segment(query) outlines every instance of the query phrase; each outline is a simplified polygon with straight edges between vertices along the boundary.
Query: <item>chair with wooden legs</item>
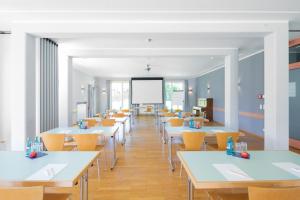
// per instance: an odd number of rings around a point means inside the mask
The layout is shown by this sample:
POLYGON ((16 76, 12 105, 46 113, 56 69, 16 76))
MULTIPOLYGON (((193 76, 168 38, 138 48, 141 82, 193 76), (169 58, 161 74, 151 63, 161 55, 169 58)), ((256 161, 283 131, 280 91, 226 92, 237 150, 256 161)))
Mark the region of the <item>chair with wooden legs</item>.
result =
POLYGON ((127 116, 123 113, 117 113, 112 116, 115 118, 122 118, 127 116))
MULTIPOLYGON (((199 151, 202 149, 204 142, 204 140, 206 133, 202 132, 183 132, 182 135, 183 140, 183 144, 181 148, 181 150, 188 151, 199 151)), ((180 177, 181 177, 182 171, 182 165, 181 163, 180 173, 180 177)))
POLYGON ((178 118, 173 118, 169 120, 168 119, 168 124, 169 122, 170 126, 175 127, 179 127, 184 125, 184 119, 178 118))
POLYGON ((146 111, 147 112, 152 112, 152 106, 147 106, 146 111))
POLYGON ((41 135, 45 148, 46 146, 47 151, 62 151, 66 150, 64 146, 65 140, 65 134, 56 134, 44 133, 41 135))
POLYGON ((219 152, 220 151, 222 151, 226 150, 227 142, 228 137, 232 137, 234 143, 238 143, 237 142, 239 138, 240 134, 239 132, 217 132, 216 135, 217 143, 219 152))
POLYGON ((171 112, 166 112, 165 114, 164 112, 162 116, 165 117, 176 117, 176 114, 171 112))
POLYGON ((20 199, 25 200, 43 200, 44 191, 43 187, 37 186, 39 187, 14 187, 0 188, 0 199, 7 200, 16 200, 20 199))
POLYGON ((114 119, 108 119, 110 118, 101 120, 100 125, 103 126, 107 127, 114 126, 116 122, 116 120, 114 119))
POLYGON ((170 111, 166 108, 162 108, 164 109, 159 110, 159 112, 166 113, 170 111))
POLYGON ((275 200, 298 200, 300 197, 300 187, 279 188, 272 188, 254 187, 250 187, 249 186, 248 191, 249 200, 268 200, 266 199, 275 200))
MULTIPOLYGON (((98 139, 99 135, 97 134, 90 134, 86 133, 88 134, 77 134, 73 136, 76 143, 77 149, 79 151, 102 151, 104 145, 98 145, 98 139)), ((100 178, 100 167, 99 158, 97 158, 97 166, 98 178, 100 178)))
POLYGON ((185 117, 191 117, 192 115, 192 113, 190 112, 184 112, 182 116, 185 117))
POLYGON ((126 113, 130 112, 129 111, 129 109, 122 109, 121 112, 126 113))
POLYGON ((86 124, 87 122, 87 127, 90 128, 96 126, 97 126, 98 122, 97 123, 96 119, 85 119, 86 124))

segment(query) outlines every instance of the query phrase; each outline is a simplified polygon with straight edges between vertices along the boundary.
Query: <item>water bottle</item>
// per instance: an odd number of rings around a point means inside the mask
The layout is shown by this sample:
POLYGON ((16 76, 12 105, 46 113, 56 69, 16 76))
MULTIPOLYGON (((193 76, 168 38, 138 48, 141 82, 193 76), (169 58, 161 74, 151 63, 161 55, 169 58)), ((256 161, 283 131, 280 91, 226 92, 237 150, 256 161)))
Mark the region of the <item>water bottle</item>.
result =
POLYGON ((234 143, 232 137, 228 137, 227 139, 227 143, 226 150, 227 155, 233 155, 234 153, 234 143))
POLYGON ((29 138, 27 138, 26 143, 25 155, 28 156, 30 155, 31 151, 31 142, 29 138))
POLYGON ((189 122, 189 126, 190 128, 194 128, 194 120, 192 118, 189 122))
POLYGON ((182 112, 179 112, 178 114, 178 118, 182 118, 182 112))

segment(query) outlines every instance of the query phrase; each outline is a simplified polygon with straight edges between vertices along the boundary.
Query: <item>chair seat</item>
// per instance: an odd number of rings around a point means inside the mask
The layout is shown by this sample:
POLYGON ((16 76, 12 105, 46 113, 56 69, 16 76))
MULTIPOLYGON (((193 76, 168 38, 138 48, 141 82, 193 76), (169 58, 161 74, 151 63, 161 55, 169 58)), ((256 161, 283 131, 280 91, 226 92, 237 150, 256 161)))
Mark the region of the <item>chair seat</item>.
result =
POLYGON ((69 194, 45 194, 44 196, 44 200, 68 200, 70 196, 69 194))

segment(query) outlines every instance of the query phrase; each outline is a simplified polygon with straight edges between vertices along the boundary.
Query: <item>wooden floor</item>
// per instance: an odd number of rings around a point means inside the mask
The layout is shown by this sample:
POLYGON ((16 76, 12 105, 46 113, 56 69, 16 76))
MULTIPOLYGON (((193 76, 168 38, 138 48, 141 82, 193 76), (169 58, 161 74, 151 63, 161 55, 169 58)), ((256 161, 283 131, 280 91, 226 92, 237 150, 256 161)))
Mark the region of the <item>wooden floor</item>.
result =
MULTIPOLYGON (((101 179, 97 179, 97 172, 95 166, 90 170, 89 183, 89 199, 92 200, 96 199, 103 200, 136 200, 140 199, 147 200, 186 200, 186 176, 183 172, 183 177, 179 177, 179 163, 177 164, 175 172, 170 172, 167 157, 167 145, 161 143, 161 137, 156 129, 154 117, 150 116, 140 116, 136 121, 132 131, 131 135, 127 135, 127 141, 125 146, 118 145, 118 149, 117 154, 119 158, 118 162, 114 170, 102 170, 101 179)), ((245 137, 243 140, 248 142, 249 149, 262 149, 263 145, 263 141, 255 137, 245 137)), ((208 199, 207 195, 205 191, 195 191, 195 199, 208 199)))

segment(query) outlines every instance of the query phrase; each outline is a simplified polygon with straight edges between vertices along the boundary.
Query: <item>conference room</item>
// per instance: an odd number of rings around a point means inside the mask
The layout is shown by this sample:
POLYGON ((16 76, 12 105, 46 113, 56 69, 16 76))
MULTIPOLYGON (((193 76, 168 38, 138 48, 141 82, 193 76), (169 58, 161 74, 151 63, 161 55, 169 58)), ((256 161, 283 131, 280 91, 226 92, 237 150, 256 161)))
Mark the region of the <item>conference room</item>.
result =
POLYGON ((33 0, 30 8, 18 0, 12 0, 0 4, 0 55, 0 161, 0 200, 89 200, 97 199, 122 200, 199 200, 259 200, 264 199, 295 200, 300 198, 300 142, 298 117, 299 109, 298 89, 300 60, 300 13, 297 9, 298 2, 279 2, 263 5, 255 0, 249 4, 237 3, 228 7, 216 0, 206 4, 191 1, 155 5, 150 2, 145 4, 134 0, 126 5, 117 0, 110 4, 104 1, 85 3, 76 0, 67 4, 57 1, 48 7, 46 0, 37 3, 33 0))

